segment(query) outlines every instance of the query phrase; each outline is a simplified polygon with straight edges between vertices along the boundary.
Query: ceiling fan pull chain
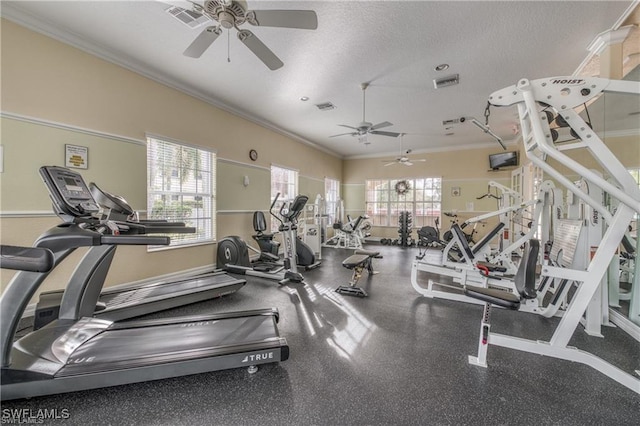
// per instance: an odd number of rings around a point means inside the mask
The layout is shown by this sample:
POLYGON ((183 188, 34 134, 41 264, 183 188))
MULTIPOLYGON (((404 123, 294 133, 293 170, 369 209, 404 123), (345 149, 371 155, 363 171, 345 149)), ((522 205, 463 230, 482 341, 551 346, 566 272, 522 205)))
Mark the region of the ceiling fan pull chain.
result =
POLYGON ((228 35, 228 56, 227 60, 229 64, 231 62, 230 59, 230 30, 227 31, 228 35))
POLYGON ((490 107, 492 105, 488 102, 487 101, 487 106, 486 106, 484 114, 485 118, 485 126, 489 126, 490 107))

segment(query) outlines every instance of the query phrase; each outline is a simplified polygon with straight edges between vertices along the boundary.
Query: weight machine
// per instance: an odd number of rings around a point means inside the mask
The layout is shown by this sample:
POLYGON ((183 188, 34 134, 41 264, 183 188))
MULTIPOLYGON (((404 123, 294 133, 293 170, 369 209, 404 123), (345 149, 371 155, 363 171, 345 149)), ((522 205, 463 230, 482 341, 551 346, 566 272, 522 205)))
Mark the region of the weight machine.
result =
POLYGON ((612 92, 640 95, 640 84, 636 82, 618 81, 599 78, 554 77, 536 80, 520 79, 517 84, 495 92, 489 98, 489 105, 500 106, 517 105, 526 154, 529 160, 600 214, 608 226, 598 246, 594 251, 586 269, 574 269, 548 265, 542 265, 542 276, 572 280, 579 283, 551 339, 547 342, 531 340, 490 332, 490 310, 492 304, 515 309, 520 307, 520 293, 514 299, 512 294, 498 294, 482 288, 469 289, 467 295, 485 302, 485 310, 480 330, 478 355, 469 357, 469 363, 486 367, 488 345, 495 345, 581 363, 590 366, 625 386, 634 392, 640 394, 640 370, 636 370, 636 376, 620 369, 591 353, 568 346, 570 340, 601 283, 627 231, 628 225, 635 214, 640 214, 640 189, 631 175, 595 132, 579 115, 576 108, 594 100, 604 92, 612 92), (555 161, 581 177, 589 184, 601 189, 618 202, 615 213, 610 213, 602 203, 576 185, 553 165, 555 161), (572 129, 578 141, 555 145, 546 113, 539 110, 553 108, 572 129), (609 182, 578 161, 579 156, 569 157, 566 152, 579 149, 592 157, 611 178, 609 182))
POLYGON ((365 238, 365 232, 371 227, 370 222, 367 221, 367 216, 360 215, 355 219, 348 218, 348 222, 345 224, 338 222, 334 223, 333 227, 335 234, 331 239, 327 240, 323 246, 326 247, 352 249, 362 249, 365 238))
MULTIPOLYGON (((522 198, 519 193, 495 181, 488 181, 487 193, 475 198, 479 200, 486 198, 492 198, 497 200, 497 210, 490 217, 499 216, 499 221, 504 224, 503 228, 500 233, 499 251, 502 251, 505 245, 509 245, 512 241, 513 230, 508 225, 514 220, 514 216, 518 215, 521 210, 509 210, 515 206, 520 206, 522 203, 522 198), (497 195, 492 192, 492 188, 495 188, 497 195)), ((468 220, 470 221, 477 218, 473 218, 468 220)))
MULTIPOLYGON (((487 243, 484 239, 472 247, 468 247, 467 240, 461 235, 459 239, 456 232, 452 232, 453 237, 442 250, 428 249, 415 258, 412 264, 411 280, 413 288, 424 297, 439 298, 478 304, 478 300, 463 295, 463 287, 468 284, 484 287, 498 288, 511 292, 515 291, 513 276, 518 269, 512 259, 512 254, 520 250, 521 246, 534 237, 541 222, 542 236, 546 243, 549 239, 552 207, 555 198, 559 197, 552 182, 546 180, 541 185, 536 199, 470 219, 466 222, 480 221, 492 216, 515 212, 534 205, 532 224, 528 231, 499 253, 487 256, 482 254, 482 245, 487 243), (454 285, 437 282, 430 278, 426 288, 418 284, 418 272, 424 272, 453 279, 454 285), (500 267, 489 274, 478 268, 478 264, 488 267, 500 267), (460 253, 461 259, 452 260, 454 251, 460 253)), ((544 306, 542 302, 547 291, 552 290, 548 284, 540 288, 541 293, 537 305, 529 304, 526 310, 549 316, 556 315, 559 305, 555 304, 544 306)), ((454 224, 451 229, 461 229, 460 225, 454 224)))

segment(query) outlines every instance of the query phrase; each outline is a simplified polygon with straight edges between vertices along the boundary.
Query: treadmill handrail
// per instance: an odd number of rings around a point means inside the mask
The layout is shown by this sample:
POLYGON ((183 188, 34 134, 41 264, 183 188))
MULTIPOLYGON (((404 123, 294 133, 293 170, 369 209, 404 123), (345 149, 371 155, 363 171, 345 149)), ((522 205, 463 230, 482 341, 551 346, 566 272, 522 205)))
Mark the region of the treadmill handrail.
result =
POLYGON ((101 245, 170 245, 170 237, 162 236, 133 235, 102 235, 101 240, 101 245))
POLYGON ((104 235, 96 231, 86 229, 75 223, 63 223, 45 232, 35 243, 35 247, 50 249, 54 256, 54 264, 51 270, 44 272, 37 272, 19 271, 13 278, 0 298, 0 343, 2 351, 0 353, 0 365, 5 368, 11 363, 10 357, 14 338, 20 320, 30 300, 46 278, 56 266, 71 253, 80 247, 88 247, 112 244, 118 245, 125 244, 148 245, 151 241, 159 243, 168 242, 168 237, 150 236, 120 236, 104 235))
POLYGON ((0 267, 3 269, 19 270, 35 272, 45 272, 51 270, 54 264, 54 256, 50 249, 18 246, 0 245, 0 267))

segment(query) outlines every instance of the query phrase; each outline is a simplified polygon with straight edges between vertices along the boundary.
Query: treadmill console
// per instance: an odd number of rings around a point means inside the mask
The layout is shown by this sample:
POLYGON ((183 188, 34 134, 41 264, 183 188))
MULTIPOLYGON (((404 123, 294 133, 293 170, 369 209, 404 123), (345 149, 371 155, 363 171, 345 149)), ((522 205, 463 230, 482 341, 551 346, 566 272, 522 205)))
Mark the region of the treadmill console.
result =
POLYGON ((57 212, 75 217, 89 217, 94 213, 99 212, 99 207, 96 203, 81 175, 76 172, 66 168, 55 166, 44 166, 40 168, 40 174, 44 181, 57 212))

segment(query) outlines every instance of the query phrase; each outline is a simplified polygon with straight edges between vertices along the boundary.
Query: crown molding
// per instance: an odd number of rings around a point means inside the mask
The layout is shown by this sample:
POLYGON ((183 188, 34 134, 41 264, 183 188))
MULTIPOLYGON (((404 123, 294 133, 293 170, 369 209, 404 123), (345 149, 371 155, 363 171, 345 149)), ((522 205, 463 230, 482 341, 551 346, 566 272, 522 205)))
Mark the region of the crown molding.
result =
POLYGON ((28 29, 46 36, 119 66, 202 101, 208 104, 298 142, 323 152, 337 158, 342 159, 342 155, 277 126, 272 123, 222 102, 214 97, 202 95, 199 91, 192 87, 179 82, 163 74, 157 70, 152 69, 131 57, 124 56, 105 47, 88 41, 77 34, 62 29, 48 22, 34 16, 20 9, 10 2, 2 2, 2 17, 28 29))

